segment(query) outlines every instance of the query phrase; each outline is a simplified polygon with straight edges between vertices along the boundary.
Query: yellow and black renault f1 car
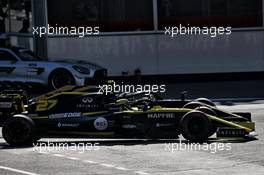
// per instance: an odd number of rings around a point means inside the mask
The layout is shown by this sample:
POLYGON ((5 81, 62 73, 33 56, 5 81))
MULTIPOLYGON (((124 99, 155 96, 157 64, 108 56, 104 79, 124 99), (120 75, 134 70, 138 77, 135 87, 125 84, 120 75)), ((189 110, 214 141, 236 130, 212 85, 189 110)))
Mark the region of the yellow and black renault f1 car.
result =
POLYGON ((24 94, 20 91, 16 92, 5 92, 1 94, 0 99, 1 118, 5 118, 3 125, 2 132, 3 138, 11 145, 22 145, 31 144, 40 138, 45 137, 56 137, 81 136, 90 137, 119 138, 177 138, 180 134, 187 140, 194 142, 203 142, 216 133, 217 138, 241 138, 248 139, 253 137, 255 132, 255 126, 251 119, 250 113, 230 113, 217 108, 210 100, 202 98, 193 101, 181 99, 181 100, 164 100, 154 95, 143 95, 138 93, 132 94, 107 94, 99 93, 97 88, 87 86, 83 87, 67 86, 28 101, 24 94))

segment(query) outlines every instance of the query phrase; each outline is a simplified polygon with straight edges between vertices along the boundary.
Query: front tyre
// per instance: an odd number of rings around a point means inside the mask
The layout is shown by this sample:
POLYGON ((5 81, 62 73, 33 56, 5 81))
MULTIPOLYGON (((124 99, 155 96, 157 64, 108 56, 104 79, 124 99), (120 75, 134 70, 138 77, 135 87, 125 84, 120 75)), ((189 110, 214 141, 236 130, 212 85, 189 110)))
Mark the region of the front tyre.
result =
POLYGON ((2 134, 4 139, 9 145, 14 146, 30 146, 34 143, 35 139, 35 125, 33 121, 28 117, 24 115, 15 115, 7 120, 4 124, 2 130, 2 134))
MULTIPOLYGON (((201 106, 203 107, 199 107, 194 110, 196 110, 204 113, 209 115, 216 116, 217 116, 217 115, 213 109, 207 107, 201 106)), ((216 123, 212 121, 211 123, 211 127, 208 137, 210 137, 214 134, 216 133, 217 129, 217 125, 216 123)))
POLYGON ((206 98, 197 98, 199 99, 195 99, 194 101, 202 103, 207 105, 211 107, 215 107, 216 105, 210 100, 206 98))
POLYGON ((199 107, 203 106, 203 104, 197 101, 194 101, 190 102, 184 105, 183 108, 194 109, 198 108, 199 107))
POLYGON ((211 121, 204 113, 197 111, 192 111, 184 115, 180 122, 181 132, 182 136, 187 140, 191 142, 202 142, 208 139, 211 129, 212 126, 211 121))
POLYGON ((51 73, 51 74, 49 78, 49 84, 52 89, 58 89, 67 85, 75 85, 75 81, 73 76, 68 70, 62 69, 58 69, 51 73))

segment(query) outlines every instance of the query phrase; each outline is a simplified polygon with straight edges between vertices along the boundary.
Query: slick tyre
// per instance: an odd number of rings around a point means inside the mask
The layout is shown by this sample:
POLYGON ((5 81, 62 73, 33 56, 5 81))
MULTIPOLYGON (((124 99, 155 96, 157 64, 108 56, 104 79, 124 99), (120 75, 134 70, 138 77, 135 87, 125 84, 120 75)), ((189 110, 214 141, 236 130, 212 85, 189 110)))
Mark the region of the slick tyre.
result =
MULTIPOLYGON (((213 116, 217 116, 217 115, 214 110, 207 107, 201 106, 203 107, 199 107, 194 110, 200 111, 206 114, 212 115, 213 116)), ((211 129, 209 133, 208 137, 211 137, 215 132, 216 134, 217 129, 216 122, 215 124, 212 120, 211 125, 211 129)))
POLYGON ((184 105, 183 108, 193 109, 203 106, 203 104, 197 101, 194 101, 190 102, 184 105))
POLYGON ((184 115, 180 122, 181 132, 182 136, 187 140, 191 142, 202 142, 208 139, 208 136, 210 132, 211 128, 211 122, 209 118, 203 113, 198 111, 193 111, 184 115))
POLYGON ((9 145, 14 146, 31 146, 35 141, 36 140, 35 135, 35 125, 33 121, 28 117, 24 115, 15 115, 7 120, 4 124, 2 130, 2 134, 4 139, 9 145))
POLYGON ((195 99, 194 102, 199 102, 205 104, 209 106, 214 107, 216 106, 212 101, 206 98, 197 98, 199 99, 195 99))
POLYGON ((50 76, 49 79, 49 85, 51 89, 58 89, 67 85, 75 85, 75 81, 73 76, 68 70, 62 69, 58 69, 54 71, 53 71, 50 76))

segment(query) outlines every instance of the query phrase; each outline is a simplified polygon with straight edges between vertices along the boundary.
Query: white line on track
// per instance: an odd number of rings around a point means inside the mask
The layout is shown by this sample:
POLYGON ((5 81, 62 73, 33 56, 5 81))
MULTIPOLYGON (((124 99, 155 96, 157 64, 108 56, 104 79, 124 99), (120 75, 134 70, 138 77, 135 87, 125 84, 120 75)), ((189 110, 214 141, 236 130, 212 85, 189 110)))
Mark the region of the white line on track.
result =
POLYGON ((67 159, 74 160, 81 160, 79 158, 73 157, 66 157, 67 159))
POLYGON ((116 169, 124 171, 129 171, 129 169, 128 168, 120 167, 113 167, 116 169))
POLYGON ((53 156, 60 157, 65 157, 65 155, 59 154, 53 154, 53 156))
POLYGON ((85 160, 82 162, 93 164, 97 164, 97 162, 89 160, 85 160))
POLYGON ((147 175, 150 174, 142 171, 141 171, 135 171, 136 174, 143 175, 147 175))
MULTIPOLYGON (((84 163, 95 164, 97 164, 104 167, 112 168, 123 171, 132 171, 132 170, 127 168, 113 165, 112 164, 100 163, 90 160, 83 160, 84 163)), ((57 157, 61 157, 66 158, 72 160, 81 160, 80 158, 74 157, 66 157, 65 155, 61 154, 50 154, 53 156, 57 157)), ((134 171, 135 174, 143 175, 147 175, 150 174, 142 171, 141 171, 134 171)), ((50 153, 44 152, 39 152, 44 154, 48 154, 50 153)), ((35 174, 27 174, 30 175, 37 175, 35 174)))
POLYGON ((115 165, 109 164, 98 164, 105 167, 107 167, 111 168, 115 167, 115 165))
POLYGON ((4 166, 0 166, 0 170, 1 169, 14 172, 27 175, 38 175, 38 174, 26 171, 21 170, 8 167, 4 166))

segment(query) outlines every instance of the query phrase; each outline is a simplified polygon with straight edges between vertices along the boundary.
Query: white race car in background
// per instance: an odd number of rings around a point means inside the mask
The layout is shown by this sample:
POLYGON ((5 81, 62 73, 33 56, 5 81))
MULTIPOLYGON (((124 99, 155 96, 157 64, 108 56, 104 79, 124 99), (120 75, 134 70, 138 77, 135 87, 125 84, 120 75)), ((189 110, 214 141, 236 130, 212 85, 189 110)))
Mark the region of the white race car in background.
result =
POLYGON ((36 55, 31 51, 27 49, 16 47, 11 47, 9 48, 0 48, 0 84, 5 85, 5 84, 28 83, 26 84, 34 83, 38 83, 42 85, 57 89, 66 85, 74 85, 81 86, 99 80, 105 79, 107 75, 107 70, 97 65, 83 61, 78 61, 76 60, 72 61, 68 60, 58 61, 54 61, 46 60, 36 55))

